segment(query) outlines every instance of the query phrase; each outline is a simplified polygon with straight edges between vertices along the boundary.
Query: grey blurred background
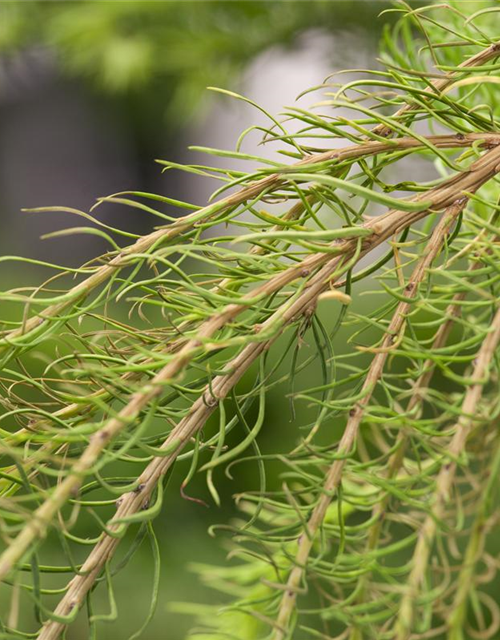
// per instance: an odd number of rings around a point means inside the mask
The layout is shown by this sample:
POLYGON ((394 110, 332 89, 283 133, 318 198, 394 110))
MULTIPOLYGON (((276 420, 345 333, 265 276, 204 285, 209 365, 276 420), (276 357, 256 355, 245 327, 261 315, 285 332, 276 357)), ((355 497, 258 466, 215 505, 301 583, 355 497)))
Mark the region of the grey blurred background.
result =
MULTIPOLYGON (((376 66, 377 45, 382 27, 392 16, 376 17, 389 4, 378 0, 276 1, 149 2, 137 1, 0 2, 0 252, 71 265, 79 264, 105 250, 97 237, 86 236, 40 241, 42 233, 82 223, 81 219, 60 213, 21 213, 21 208, 60 205, 88 211, 98 197, 124 190, 150 191, 202 204, 216 185, 175 172, 162 173, 154 158, 193 162, 206 159, 185 149, 190 144, 233 149, 239 133, 252 124, 266 124, 266 117, 247 105, 206 91, 208 85, 239 91, 276 115, 284 105, 292 104, 302 90, 321 83, 331 72, 348 67, 363 68, 376 66)), ((155 521, 164 560, 159 607, 143 638, 181 640, 192 621, 168 612, 170 601, 205 601, 210 597, 185 566, 192 561, 220 561, 224 553, 219 541, 204 533, 210 525, 230 519, 233 510, 231 495, 252 482, 254 470, 237 473, 233 484, 223 487, 223 509, 205 508, 171 490, 165 514, 155 521)), ((151 560, 146 543, 116 585, 120 621, 101 629, 99 637, 126 638, 141 625, 149 604, 151 560)), ((99 208, 100 219, 135 232, 148 232, 156 221, 134 209, 113 205, 99 208)), ((0 285, 12 287, 32 276, 5 263, 0 264, 0 285)), ((70 640, 88 637, 84 621, 67 632, 70 640)), ((255 134, 246 142, 245 151, 265 154, 255 134)), ((191 495, 203 491, 200 482, 190 485, 191 495)), ((269 410, 269 421, 280 412, 280 407, 269 410)), ((316 99, 312 96, 302 99, 303 107, 316 99)))

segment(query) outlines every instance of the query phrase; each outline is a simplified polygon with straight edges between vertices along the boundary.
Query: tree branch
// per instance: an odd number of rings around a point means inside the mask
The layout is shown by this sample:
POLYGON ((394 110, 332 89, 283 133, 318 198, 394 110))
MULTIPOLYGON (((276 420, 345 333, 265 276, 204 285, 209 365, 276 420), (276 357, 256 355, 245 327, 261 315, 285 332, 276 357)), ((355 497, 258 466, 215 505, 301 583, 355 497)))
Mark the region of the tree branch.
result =
MULTIPOLYGON (((445 320, 440 326, 437 331, 431 347, 432 352, 439 350, 446 344, 456 319, 461 313, 461 302, 466 298, 466 292, 462 291, 454 296, 453 300, 446 310, 444 316, 445 320)), ((390 494, 386 493, 382 500, 376 503, 372 511, 371 519, 373 523, 369 528, 366 547, 366 555, 376 548, 379 541, 384 519, 390 499, 390 494)), ((415 411, 422 401, 422 394, 428 386, 434 373, 435 367, 434 361, 428 358, 422 367, 423 371, 416 381, 412 389, 412 394, 406 410, 407 415, 415 411)), ((408 432, 402 428, 398 433, 394 450, 388 459, 386 478, 390 480, 398 474, 403 464, 408 441, 408 432)), ((358 602, 363 602, 367 579, 369 574, 365 574, 360 578, 358 602)), ((350 631, 350 640, 360 640, 360 633, 359 628, 353 626, 350 631)), ((475 271, 481 267, 482 262, 478 260, 469 267, 470 277, 473 277, 475 271)), ((484 234, 483 229, 471 244, 475 246, 484 234)))
POLYGON ((468 437, 477 418, 477 408, 482 396, 482 391, 488 379, 488 371, 500 340, 500 308, 494 318, 489 332, 478 353, 472 377, 472 383, 467 390, 462 407, 460 418, 454 427, 454 434, 447 455, 448 461, 442 466, 436 481, 436 488, 432 502, 432 507, 423 525, 420 529, 412 561, 412 567, 407 584, 405 588, 406 592, 401 602, 394 631, 397 640, 406 640, 410 636, 415 614, 415 604, 418 600, 419 591, 425 576, 437 529, 438 523, 443 517, 457 469, 457 462, 465 449, 468 437))

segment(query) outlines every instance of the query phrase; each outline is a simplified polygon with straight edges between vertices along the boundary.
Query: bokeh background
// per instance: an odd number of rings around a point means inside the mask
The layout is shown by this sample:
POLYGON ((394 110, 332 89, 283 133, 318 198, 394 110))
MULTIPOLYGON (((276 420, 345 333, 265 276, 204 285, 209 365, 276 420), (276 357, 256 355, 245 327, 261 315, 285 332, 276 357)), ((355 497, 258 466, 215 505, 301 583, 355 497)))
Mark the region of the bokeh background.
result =
MULTIPOLYGON (((163 173, 155 158, 194 163, 205 159, 186 149, 190 144, 233 149, 239 133, 253 124, 266 124, 265 116, 250 106, 206 90, 209 85, 237 90, 275 114, 305 89, 322 83, 327 75, 339 69, 377 67, 377 47, 383 26, 392 22, 392 15, 376 16, 391 5, 382 0, 226 1, 72 1, 60 2, 0 2, 0 255, 15 254, 73 266, 104 251, 97 237, 40 240, 41 235, 82 221, 64 213, 26 213, 20 209, 58 205, 88 211, 98 197, 125 190, 154 192, 202 204, 216 185, 178 172, 163 173)), ((155 521, 161 547, 163 569, 158 611, 142 638, 181 640, 193 621, 170 610, 171 603, 181 601, 209 601, 214 595, 204 589, 187 565, 194 561, 223 561, 224 549, 218 538, 207 535, 209 526, 230 520, 235 511, 231 496, 255 483, 255 469, 243 464, 231 483, 228 479, 221 486, 222 508, 207 507, 182 497, 177 489, 170 491, 164 514, 155 521)), ((102 628, 98 637, 124 639, 141 626, 151 598, 151 557, 145 543, 115 586, 120 620, 102 628)), ((102 205, 98 215, 108 223, 137 232, 148 232, 155 221, 135 209, 102 205)), ((33 279, 35 270, 0 263, 0 285, 11 287, 33 279)), ((287 406, 281 406, 278 395, 266 418, 286 426, 287 406)), ((203 478, 190 483, 189 494, 204 499, 207 493, 203 478)), ((77 640, 88 637, 84 620, 69 630, 68 639, 77 640)), ((247 140, 246 151, 265 154, 256 135, 247 140)), ((268 440, 284 437, 276 431, 263 435, 263 446, 273 446, 268 440)), ((178 469, 171 486, 178 487, 187 469, 178 469)), ((309 105, 315 96, 304 96, 302 104, 309 105)))

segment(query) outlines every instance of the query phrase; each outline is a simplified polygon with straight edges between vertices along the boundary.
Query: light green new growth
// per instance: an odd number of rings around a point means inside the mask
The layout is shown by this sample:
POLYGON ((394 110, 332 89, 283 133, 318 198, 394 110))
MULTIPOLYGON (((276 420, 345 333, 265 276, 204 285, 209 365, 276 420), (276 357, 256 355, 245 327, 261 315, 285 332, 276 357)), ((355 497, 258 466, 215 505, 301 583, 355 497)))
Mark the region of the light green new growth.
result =
MULTIPOLYGON (((455 2, 414 8, 398 3, 399 22, 383 39, 382 67, 341 85, 334 76, 311 91, 322 92, 313 108, 287 107, 282 121, 270 115, 264 141, 279 153, 248 172, 161 162, 166 169, 211 176, 221 183, 211 202, 201 207, 148 193, 123 192, 98 201, 139 208, 160 224, 142 238, 99 222, 99 207, 88 213, 67 209, 92 224, 59 233, 94 233, 109 241, 109 253, 76 270, 42 263, 51 274, 43 284, 2 292, 1 359, 0 579, 9 602, 0 625, 0 638, 58 639, 80 613, 88 618, 92 639, 98 622, 120 616, 120 603, 114 600, 113 583, 145 536, 150 539, 154 562, 153 599, 142 630, 153 616, 158 597, 160 554, 152 520, 161 513, 173 464, 185 467, 183 490, 197 471, 206 474, 208 493, 220 505, 221 470, 248 461, 256 467, 261 488, 236 496, 241 518, 224 526, 230 537, 230 559, 225 566, 193 565, 201 580, 221 593, 220 605, 169 603, 169 609, 195 614, 192 639, 239 640, 497 638, 500 633, 500 608, 494 592, 497 564, 491 541, 498 534, 500 315, 500 245, 498 241, 500 151, 498 6, 455 2), (261 450, 260 439, 264 432, 279 432, 280 451, 261 450), (269 408, 281 397, 292 417, 269 418, 269 408), (414 181, 416 162, 427 163, 432 181, 414 181), (93 599, 109 599, 109 616, 93 613, 93 599), (50 551, 55 541, 61 548, 56 563, 50 551), (21 614, 34 604, 35 617, 21 614)), ((206 153, 255 163, 256 156, 244 154, 244 138, 235 152, 205 149, 206 153)), ((5 256, 3 266, 31 260, 5 256)))

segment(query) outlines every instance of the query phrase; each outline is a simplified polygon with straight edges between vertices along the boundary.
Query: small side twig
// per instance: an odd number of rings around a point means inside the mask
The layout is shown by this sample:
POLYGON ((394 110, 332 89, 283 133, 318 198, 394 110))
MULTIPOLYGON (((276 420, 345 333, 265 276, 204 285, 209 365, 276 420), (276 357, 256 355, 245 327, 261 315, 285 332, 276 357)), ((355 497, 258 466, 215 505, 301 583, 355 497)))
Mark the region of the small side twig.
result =
MULTIPOLYGON (((500 42, 495 42, 488 47, 461 63, 458 68, 465 69, 480 66, 500 55, 500 42)), ((425 91, 430 97, 448 88, 456 76, 456 72, 449 72, 444 77, 433 80, 425 91)), ((393 117, 400 118, 406 114, 409 114, 417 108, 413 103, 407 103, 396 112, 393 117)), ((390 127, 381 123, 374 128, 373 132, 379 135, 384 136, 389 135, 391 131, 390 127)))
POLYGON ((488 378, 489 367, 500 341, 500 308, 494 317, 491 328, 482 345, 475 360, 476 363, 471 377, 472 383, 466 392, 459 419, 454 428, 454 434, 446 456, 448 461, 443 464, 437 478, 431 509, 420 529, 412 560, 412 568, 405 587, 405 593, 402 599, 394 629, 396 640, 407 640, 410 636, 416 611, 415 604, 418 599, 419 590, 425 577, 439 522, 443 517, 457 469, 459 459, 465 449, 468 437, 474 425, 485 382, 488 378))
POLYGON ((500 469, 500 441, 497 436, 496 446, 491 457, 491 461, 488 467, 487 481, 481 489, 480 501, 464 555, 462 564, 456 581, 457 589, 447 620, 448 640, 463 640, 464 636, 463 631, 467 613, 467 607, 475 588, 474 580, 476 567, 484 550, 487 536, 495 524, 498 524, 498 514, 491 513, 494 509, 493 493, 497 486, 500 469))

